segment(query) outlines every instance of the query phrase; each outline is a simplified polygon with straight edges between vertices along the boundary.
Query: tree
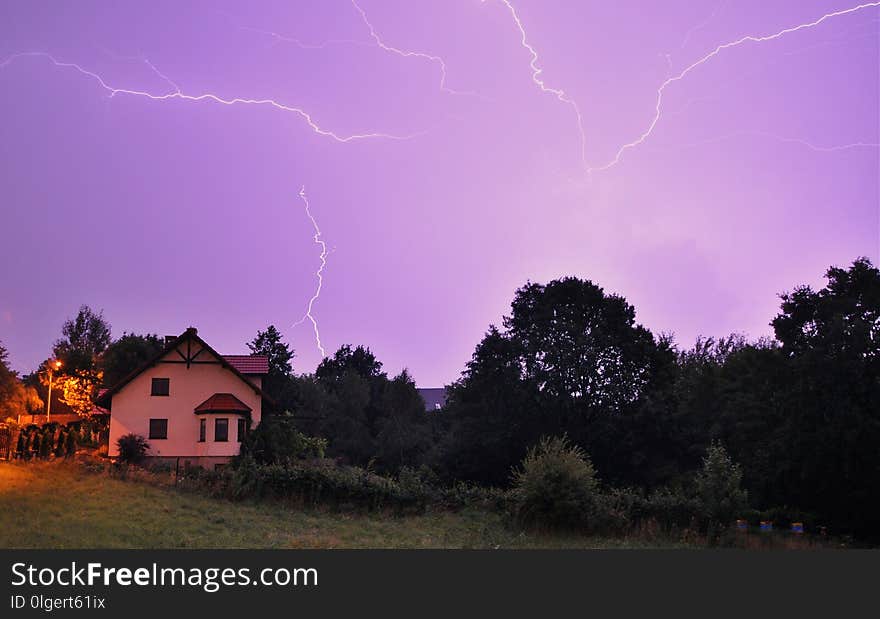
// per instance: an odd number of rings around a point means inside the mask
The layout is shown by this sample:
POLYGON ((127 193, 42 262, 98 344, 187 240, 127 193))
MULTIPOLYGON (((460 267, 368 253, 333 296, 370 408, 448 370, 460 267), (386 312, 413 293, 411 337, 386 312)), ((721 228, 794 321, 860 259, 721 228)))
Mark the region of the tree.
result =
POLYGON ((547 395, 575 404, 584 413, 620 411, 640 398, 649 383, 651 355, 656 344, 651 332, 635 323, 635 309, 621 296, 604 293, 603 289, 589 281, 568 277, 545 285, 530 283, 517 291, 512 306, 512 314, 503 320, 509 334, 522 348, 522 361, 527 375, 535 380, 547 395))
POLYGON ((716 531, 721 527, 729 525, 733 520, 748 504, 748 494, 741 488, 742 470, 733 461, 720 443, 712 443, 707 450, 702 467, 696 477, 696 489, 706 523, 711 531, 716 531))
POLYGON ((591 517, 595 514, 599 484, 594 467, 585 452, 575 445, 571 445, 565 437, 544 437, 529 451, 521 466, 513 471, 512 505, 518 519, 525 524, 561 528, 573 528, 590 524, 591 517))
POLYGON ((829 520, 857 534, 879 536, 874 526, 880 507, 880 403, 880 271, 866 258, 859 258, 847 269, 832 267, 826 273, 827 285, 817 292, 804 285, 782 296, 781 311, 772 322, 787 368, 784 400, 786 425, 780 450, 785 456, 778 489, 778 500, 817 512, 829 520))
POLYGON ((333 384, 333 392, 326 392, 325 414, 317 426, 319 435, 327 438, 329 443, 327 453, 331 456, 344 458, 355 464, 363 465, 369 462, 376 454, 375 440, 372 432, 368 409, 370 405, 370 384, 356 372, 347 372, 333 384))
POLYGON ((248 433, 241 447, 241 456, 252 459, 259 464, 287 464, 302 459, 323 458, 327 444, 326 439, 309 437, 299 431, 296 426, 294 417, 289 413, 284 413, 266 418, 253 430, 248 433))
POLYGON ((95 369, 98 357, 109 345, 111 341, 111 327, 103 317, 103 312, 96 312, 86 305, 82 305, 79 310, 76 317, 65 322, 62 328, 63 338, 56 341, 53 349, 55 356, 63 362, 63 371, 72 372, 79 370, 91 371, 95 369))
POLYGON ((112 387, 151 359, 163 349, 163 341, 155 334, 149 334, 141 335, 133 333, 124 333, 121 337, 110 344, 100 356, 99 366, 103 371, 103 386, 112 387))
POLYGON ((122 436, 117 439, 117 446, 120 462, 131 464, 136 464, 141 462, 146 456, 150 449, 150 445, 144 437, 133 433, 129 433, 122 436))
POLYGON ((315 376, 324 383, 332 383, 341 379, 348 373, 354 373, 367 381, 386 376, 381 372, 382 364, 369 349, 363 346, 358 346, 353 350, 350 345, 343 345, 335 352, 334 356, 323 359, 316 370, 315 376))
POLYGON ((0 422, 7 419, 18 420, 19 415, 27 415, 36 414, 43 407, 43 402, 34 388, 19 380, 17 373, 11 370, 8 365, 8 352, 0 343, 0 422))
POLYGON ((447 405, 441 414, 443 426, 437 452, 436 466, 449 478, 469 480, 490 485, 501 485, 508 482, 511 466, 523 459, 529 446, 537 441, 541 431, 540 394, 536 385, 524 378, 520 361, 521 355, 516 343, 492 326, 477 347, 461 378, 447 389, 447 405))
POLYGON ((283 342, 281 334, 274 325, 269 325, 265 331, 258 331, 255 339, 247 344, 252 353, 266 356, 268 360, 269 372, 263 383, 264 390, 274 399, 279 410, 286 410, 294 408, 296 396, 295 386, 292 382, 292 366, 291 362, 294 357, 294 352, 287 343, 283 342))
POLYGON ((99 386, 103 381, 103 372, 99 370, 75 370, 72 374, 62 375, 56 379, 62 394, 61 401, 68 406, 78 415, 82 417, 88 416, 94 410, 94 402, 97 396, 99 386))
POLYGON ((461 468, 449 458, 462 458, 477 467, 482 456, 490 458, 488 445, 496 446, 504 462, 492 462, 493 478, 497 480, 501 470, 509 469, 540 436, 567 434, 573 442, 587 451, 610 481, 642 482, 641 472, 653 470, 656 456, 665 449, 665 425, 660 418, 673 410, 671 390, 666 389, 674 375, 675 354, 669 341, 654 338, 650 331, 635 322, 635 309, 620 296, 607 293, 591 282, 570 277, 544 284, 529 283, 515 292, 511 314, 503 319, 504 331, 491 327, 460 381, 451 390, 449 405, 452 431, 461 441, 446 448, 443 457, 451 468, 461 468), (473 439, 467 437, 467 425, 478 431, 473 439), (472 442, 468 453, 461 453, 465 443, 472 442))
MULTIPOLYGON (((57 380, 63 394, 60 400, 79 415, 84 416, 89 414, 93 408, 94 399, 103 379, 103 375, 99 365, 99 357, 111 343, 110 326, 103 317, 103 312, 96 312, 86 305, 82 305, 75 318, 66 320, 62 328, 63 338, 56 341, 53 350, 55 355, 62 363, 61 371, 52 378, 57 380)), ((45 379, 41 374, 41 381, 45 379)))
POLYGON ((414 382, 405 369, 387 384, 383 392, 383 399, 380 407, 381 413, 376 422, 376 431, 377 455, 383 468, 394 471, 404 466, 415 466, 424 462, 425 456, 431 445, 431 436, 423 401, 419 395, 414 382))

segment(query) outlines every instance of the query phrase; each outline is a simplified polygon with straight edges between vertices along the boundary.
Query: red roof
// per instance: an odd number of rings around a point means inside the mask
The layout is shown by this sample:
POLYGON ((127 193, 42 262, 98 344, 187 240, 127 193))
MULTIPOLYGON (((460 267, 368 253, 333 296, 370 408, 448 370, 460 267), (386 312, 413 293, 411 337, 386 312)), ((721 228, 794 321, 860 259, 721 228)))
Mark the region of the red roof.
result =
POLYGON ((269 369, 268 362, 268 357, 261 355, 223 355, 223 358, 238 371, 243 374, 249 375, 268 374, 269 369))
POLYGON ((194 409, 194 413, 227 412, 237 412, 246 413, 253 410, 232 394, 226 393, 216 393, 209 398, 194 409))

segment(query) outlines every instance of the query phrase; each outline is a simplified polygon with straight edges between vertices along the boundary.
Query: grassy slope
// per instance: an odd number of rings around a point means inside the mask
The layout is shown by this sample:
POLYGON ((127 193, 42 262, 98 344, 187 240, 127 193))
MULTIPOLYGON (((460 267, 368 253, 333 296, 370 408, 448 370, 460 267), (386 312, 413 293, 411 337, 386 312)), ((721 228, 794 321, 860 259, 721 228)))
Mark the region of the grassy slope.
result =
POLYGON ((497 515, 476 511, 397 517, 382 514, 364 515, 293 509, 273 504, 235 503, 133 481, 125 481, 85 472, 77 464, 0 464, 0 548, 40 547, 45 548, 233 548, 496 548, 581 548, 644 547, 647 543, 634 540, 612 540, 594 537, 521 534, 505 528, 497 515))

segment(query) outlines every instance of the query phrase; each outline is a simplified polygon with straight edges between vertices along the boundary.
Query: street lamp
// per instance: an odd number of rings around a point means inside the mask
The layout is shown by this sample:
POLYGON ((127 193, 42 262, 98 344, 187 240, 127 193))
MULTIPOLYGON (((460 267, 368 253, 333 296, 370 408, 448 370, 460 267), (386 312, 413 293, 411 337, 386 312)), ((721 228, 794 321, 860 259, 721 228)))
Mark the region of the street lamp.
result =
POLYGON ((47 425, 50 421, 51 399, 52 395, 53 373, 53 366, 56 371, 62 367, 62 362, 59 360, 57 360, 50 364, 49 363, 48 372, 49 381, 48 388, 48 393, 46 413, 46 419, 47 425))

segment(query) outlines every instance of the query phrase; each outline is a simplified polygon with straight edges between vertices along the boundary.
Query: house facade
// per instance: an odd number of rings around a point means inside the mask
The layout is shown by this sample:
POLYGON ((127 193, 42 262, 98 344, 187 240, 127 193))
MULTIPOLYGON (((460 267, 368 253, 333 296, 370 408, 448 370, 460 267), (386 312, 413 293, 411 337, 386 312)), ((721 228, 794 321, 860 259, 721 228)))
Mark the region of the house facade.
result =
POLYGON ((176 338, 166 338, 166 345, 160 354, 98 397, 98 404, 110 410, 109 456, 118 457, 117 440, 130 432, 145 437, 150 445, 148 456, 151 460, 210 468, 227 463, 239 450, 246 433, 260 423, 263 411, 262 379, 268 372, 268 358, 257 355, 220 355, 199 337, 196 329, 190 328, 176 338))

